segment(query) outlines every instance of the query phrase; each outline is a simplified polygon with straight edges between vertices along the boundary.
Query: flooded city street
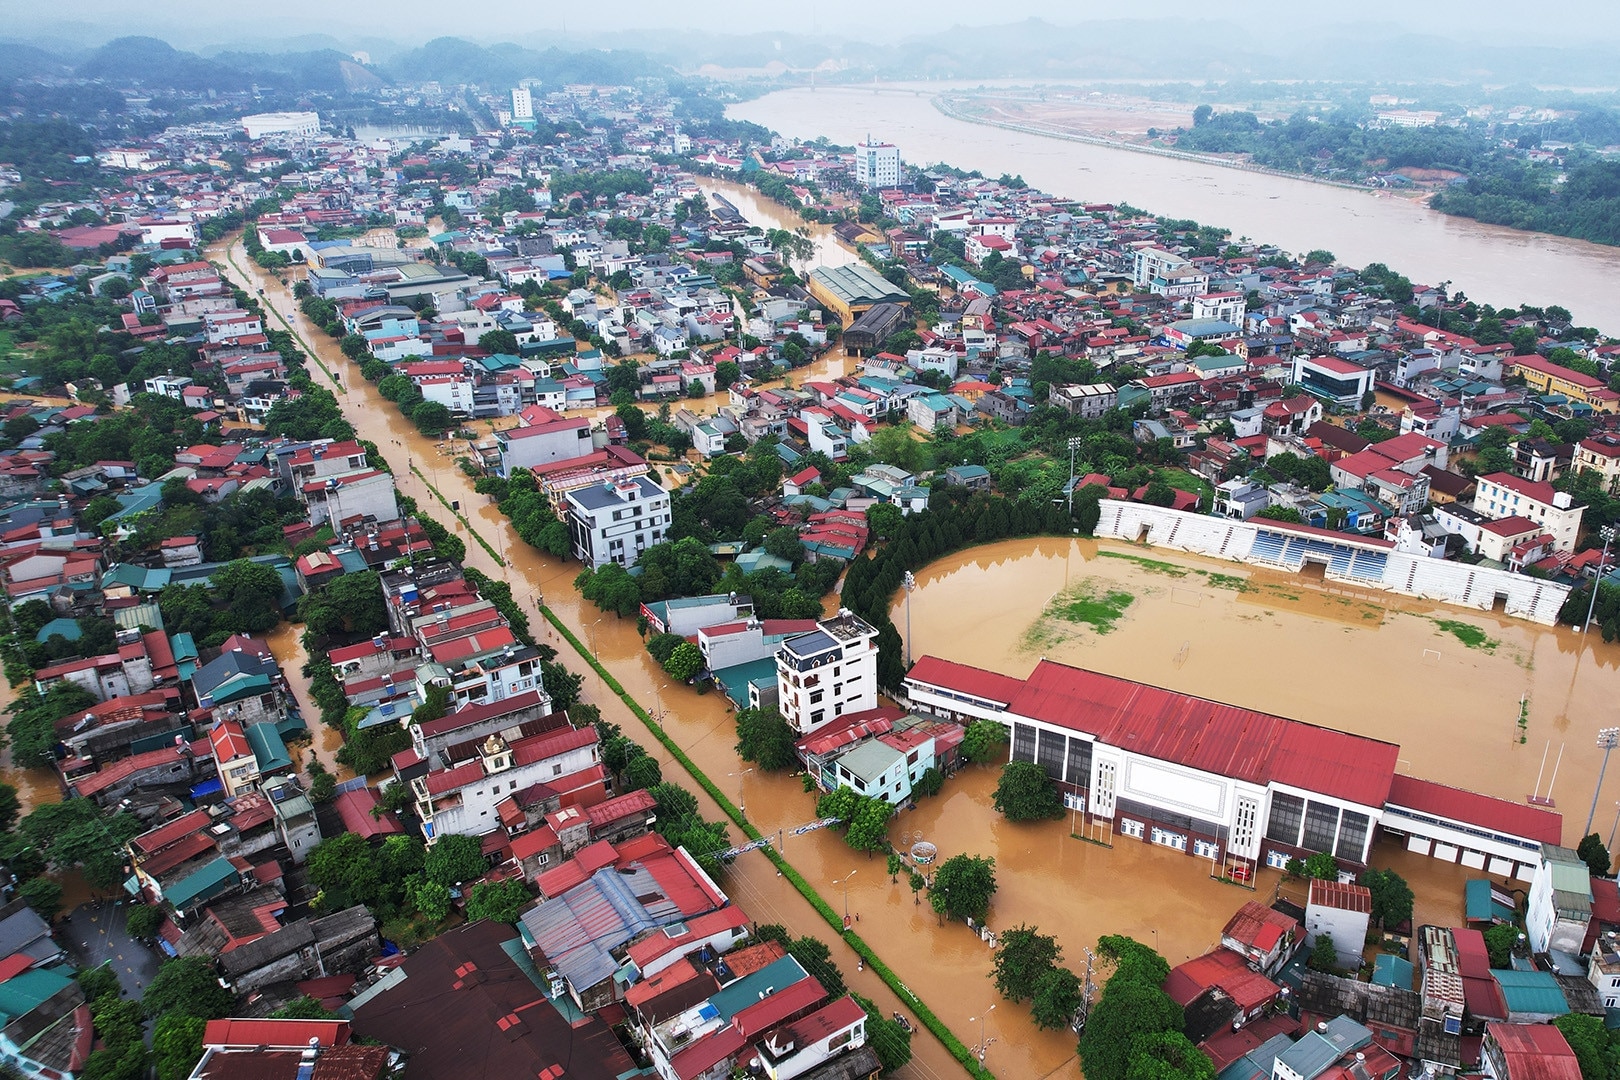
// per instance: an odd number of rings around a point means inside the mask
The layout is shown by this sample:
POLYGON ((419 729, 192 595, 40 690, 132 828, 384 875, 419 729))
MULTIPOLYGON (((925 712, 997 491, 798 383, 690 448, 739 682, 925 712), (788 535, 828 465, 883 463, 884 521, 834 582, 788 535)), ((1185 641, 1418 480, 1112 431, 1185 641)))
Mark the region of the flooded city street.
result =
MULTIPOLYGON (((1591 740, 1605 722, 1619 649, 1572 633, 1365 592, 1122 544, 1040 539, 994 544, 942 560, 920 571, 910 610, 915 649, 1023 677, 1043 656, 1402 743, 1401 770, 1519 800, 1532 791, 1544 746, 1568 745, 1554 791, 1572 843, 1583 825, 1598 767, 1591 740), (1100 589, 1130 596, 1107 633, 1040 614, 1056 597, 1100 589), (1472 649, 1435 620, 1484 630, 1487 641, 1472 649), (1518 701, 1526 693, 1531 701, 1525 743, 1517 740, 1518 701)), ((1270 901, 1279 875, 1262 870, 1254 892, 1214 880, 1195 858, 1121 839, 1110 849, 1070 837, 1069 821, 1008 825, 988 807, 996 771, 969 768, 891 826, 897 844, 920 835, 938 845, 942 857, 963 853, 995 856, 1000 885, 989 923, 997 931, 1024 921, 1057 935, 1074 970, 1100 934, 1129 932, 1178 962, 1211 946, 1229 915, 1251 896, 1270 901)), ((578 566, 546 557, 517 540, 494 505, 452 464, 455 450, 426 439, 364 380, 331 341, 294 313, 291 321, 348 388, 338 397, 361 436, 381 446, 403 491, 448 525, 452 516, 406 464, 420 468, 510 563, 504 574, 525 606, 541 598, 649 711, 663 710, 667 730, 763 833, 789 828, 814 818, 814 805, 796 777, 753 772, 735 756, 732 712, 723 696, 674 685, 646 653, 633 620, 600 613, 571 587, 578 566)), ((994 1002, 988 947, 960 923, 943 926, 903 883, 890 883, 881 860, 854 853, 830 830, 786 840, 786 856, 836 909, 844 904, 843 878, 860 933, 965 1041, 977 1040, 975 1018, 994 1002)), ((1073 1036, 1035 1030, 1025 1006, 1006 1003, 989 1015, 987 1064, 1001 1076, 1037 1076, 1072 1066, 1073 1036)), ((832 941, 834 934, 759 854, 749 854, 729 868, 723 884, 751 915, 832 941)), ((1418 919, 1450 923, 1460 917, 1462 883, 1471 872, 1382 846, 1373 860, 1407 874, 1418 897, 1418 919)), ((584 696, 655 754, 671 778, 696 789, 598 678, 586 675, 584 696)), ((959 1071, 936 1041, 921 1034, 912 1075, 941 1077, 959 1071)), ((899 1004, 836 943, 834 956, 855 985, 889 1011, 899 1004)), ((493 559, 469 537, 467 564, 500 576, 493 559)), ((1620 786, 1616 777, 1594 827, 1607 832, 1620 786)), ((277 287, 272 306, 285 313, 291 303, 277 287)), ((536 621, 537 637, 561 644, 536 621)), ((719 812, 700 794, 705 816, 719 812)), ((906 626, 897 597, 895 625, 906 626)))
POLYGON ((839 242, 831 227, 824 224, 807 222, 781 205, 743 184, 707 178, 697 178, 697 186, 707 197, 722 196, 751 224, 764 228, 783 229, 794 232, 805 230, 814 245, 814 256, 799 269, 839 266, 861 261, 857 253, 839 242))

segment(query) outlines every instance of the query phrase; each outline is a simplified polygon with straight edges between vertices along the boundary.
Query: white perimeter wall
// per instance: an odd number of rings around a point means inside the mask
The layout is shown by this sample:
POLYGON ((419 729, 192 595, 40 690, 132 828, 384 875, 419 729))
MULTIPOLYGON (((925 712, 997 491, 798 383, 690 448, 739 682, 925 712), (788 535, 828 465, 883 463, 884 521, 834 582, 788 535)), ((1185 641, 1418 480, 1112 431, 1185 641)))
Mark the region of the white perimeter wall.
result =
MULTIPOLYGON (((1506 598, 1504 613, 1551 626, 1571 589, 1565 585, 1502 570, 1440 560, 1390 550, 1382 583, 1327 575, 1331 579, 1481 610, 1491 610, 1499 593, 1506 598)), ((1101 501, 1101 516, 1095 535, 1134 542, 1142 538, 1145 528, 1147 544, 1245 563, 1259 530, 1256 524, 1132 502, 1107 499, 1101 501)))

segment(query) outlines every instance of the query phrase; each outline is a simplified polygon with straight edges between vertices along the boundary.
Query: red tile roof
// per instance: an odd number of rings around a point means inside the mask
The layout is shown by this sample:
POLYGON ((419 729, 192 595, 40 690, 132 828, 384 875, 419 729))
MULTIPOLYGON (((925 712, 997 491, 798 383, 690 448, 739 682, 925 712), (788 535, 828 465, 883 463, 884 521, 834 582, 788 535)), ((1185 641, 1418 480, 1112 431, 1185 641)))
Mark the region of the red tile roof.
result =
POLYGON ((1308 904, 1317 906, 1365 914, 1371 913, 1371 891, 1365 886, 1313 879, 1310 883, 1308 904))
POLYGON ((1254 901, 1248 901, 1234 915, 1222 931, 1222 937, 1231 939, 1242 945, 1254 948, 1264 953, 1270 952, 1284 936, 1292 930, 1297 932, 1300 924, 1292 917, 1254 901))
POLYGON ((294 1047, 302 1049, 308 1046, 311 1039, 317 1039, 325 1048, 349 1043, 350 1029, 348 1021, 339 1020, 217 1019, 208 1021, 203 1036, 203 1046, 270 1047, 294 1047))
POLYGON ((1011 713, 1092 735, 1105 743, 1151 757, 1264 786, 1272 781, 1378 808, 1388 796, 1400 747, 1393 744, 1043 660, 1008 706, 1011 713))
POLYGON ((1194 958, 1172 969, 1164 985, 1165 994, 1184 1007, 1210 988, 1218 987, 1236 1002, 1246 1014, 1277 997, 1282 988, 1263 975, 1249 969, 1247 960, 1235 952, 1221 947, 1202 956, 1194 958))
POLYGON ((1492 1022, 1487 1025, 1487 1037, 1493 1039, 1500 1048, 1511 1080, 1580 1080, 1582 1074, 1575 1054, 1558 1028, 1545 1024, 1521 1025, 1492 1022))
POLYGON ((1393 779, 1388 798, 1390 804, 1436 817, 1462 822, 1542 843, 1558 844, 1562 843, 1562 816, 1556 812, 1468 791, 1405 775, 1397 775, 1393 779))
POLYGON ((374 788, 357 788, 338 795, 334 803, 347 831, 358 834, 367 839, 404 833, 403 827, 395 812, 386 811, 375 817, 372 811, 381 804, 374 788))

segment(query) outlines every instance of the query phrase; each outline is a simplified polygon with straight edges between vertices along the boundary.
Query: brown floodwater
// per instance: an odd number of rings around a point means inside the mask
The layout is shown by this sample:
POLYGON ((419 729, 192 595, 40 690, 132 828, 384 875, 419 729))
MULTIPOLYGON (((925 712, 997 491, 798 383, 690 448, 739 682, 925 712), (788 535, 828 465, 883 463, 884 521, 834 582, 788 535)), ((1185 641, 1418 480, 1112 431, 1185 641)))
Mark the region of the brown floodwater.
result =
MULTIPOLYGON (((25 815, 33 808, 42 804, 62 802, 63 794, 58 775, 53 769, 38 767, 22 768, 13 763, 11 747, 8 742, 0 753, 0 779, 16 788, 20 804, 20 813, 25 815)), ((12 688, 6 680, 0 678, 0 724, 12 718, 5 711, 17 698, 18 688, 12 688)))
MULTIPOLYGON (((1400 771, 1514 800, 1548 789, 1560 747, 1565 749, 1553 796, 1565 818, 1565 841, 1575 843, 1586 821, 1602 756, 1593 751, 1597 730, 1610 723, 1620 647, 1564 627, 1550 628, 1500 616, 1117 542, 1050 539, 994 544, 941 560, 917 574, 919 587, 910 600, 915 650, 1023 677, 1043 657, 1401 744, 1400 771), (1077 598, 1118 593, 1130 598, 1110 632, 1053 617, 1055 593, 1077 598), (1470 648, 1443 623, 1484 632, 1485 641, 1470 648), (1520 698, 1528 697, 1528 723, 1520 740, 1520 698)), ((1620 797, 1620 775, 1607 779, 1593 827, 1608 836, 1620 797)), ((895 603, 896 626, 905 626, 905 607, 895 603)))
POLYGON ((859 254, 839 242, 831 227, 824 224, 807 222, 778 203, 763 196, 755 189, 730 181, 701 178, 696 183, 706 196, 722 195, 750 224, 766 229, 776 228, 796 232, 805 229, 814 246, 814 255, 799 269, 840 266, 859 261, 859 254))
MULTIPOLYGON (((1562 631, 1355 590, 1324 589, 1291 577, 1111 543, 1027 539, 978 548, 925 568, 911 603, 916 649, 1023 677, 1042 655, 1403 743, 1402 769, 1516 799, 1532 791, 1543 744, 1569 743, 1554 793, 1577 835, 1597 772, 1591 745, 1620 650, 1562 631), (1098 586, 1133 597, 1110 633, 1053 625, 1037 616, 1059 591, 1098 586), (1431 621, 1437 617, 1480 627, 1500 643, 1491 652, 1469 648, 1431 621), (1516 743, 1517 702, 1530 694, 1528 742, 1516 743), (1104 551, 1142 557, 1159 566, 1100 556, 1104 551)), ((920 833, 947 857, 958 852, 995 856, 1000 886, 989 922, 997 931, 1024 921, 1059 937, 1069 966, 1083 971, 1085 950, 1103 933, 1132 933, 1176 962, 1210 948, 1228 916, 1251 896, 1270 901, 1279 875, 1262 870, 1254 892, 1213 880, 1195 858, 1119 838, 1112 849, 1069 837, 1069 821, 1011 826, 989 809, 994 769, 967 769, 942 794, 897 817, 890 838, 904 847, 920 833)), ((796 778, 750 771, 735 755, 732 713, 723 696, 674 685, 645 652, 632 620, 602 615, 571 588, 577 569, 519 543, 493 504, 365 382, 329 340, 297 315, 293 324, 349 389, 338 397, 361 436, 376 442, 393 464, 399 487, 447 525, 451 515, 404 465, 408 454, 510 563, 503 572, 476 542, 468 542, 467 564, 507 579, 526 608, 540 596, 641 704, 665 712, 665 728, 761 831, 783 830, 813 818, 813 803, 796 778)), ((994 1003, 989 948, 963 925, 941 926, 903 883, 891 884, 881 861, 851 852, 839 836, 825 831, 787 840, 786 856, 836 909, 843 910, 845 878, 856 929, 964 1042, 979 1041, 977 1018, 994 1003)), ((749 915, 828 940, 852 985, 890 1011, 899 1006, 809 907, 760 855, 747 855, 730 867, 723 884, 749 915)), ((987 1016, 988 1064, 1001 1077, 1036 1077, 1073 1068, 1073 1036, 1035 1030, 1025 1005, 1003 1003, 987 1016)), ((1467 872, 1384 845, 1373 861, 1398 868, 1413 884, 1419 921, 1456 922, 1467 872)), ((586 676, 583 696, 655 753, 670 777, 697 789, 594 674, 586 676)), ((944 1077, 960 1071, 936 1041, 922 1034, 910 1075, 944 1077)), ((1620 790, 1618 779, 1597 825, 1606 834, 1620 790)), ((718 809, 700 795, 701 812, 712 818, 718 809)))
POLYGON ((299 751, 300 755, 312 751, 321 764, 340 781, 353 778, 355 773, 337 760, 336 754, 343 744, 342 734, 336 729, 323 724, 320 719, 320 711, 311 694, 309 680, 302 670, 308 658, 302 639, 303 625, 283 621, 266 636, 266 643, 279 665, 310 733, 310 742, 299 751))

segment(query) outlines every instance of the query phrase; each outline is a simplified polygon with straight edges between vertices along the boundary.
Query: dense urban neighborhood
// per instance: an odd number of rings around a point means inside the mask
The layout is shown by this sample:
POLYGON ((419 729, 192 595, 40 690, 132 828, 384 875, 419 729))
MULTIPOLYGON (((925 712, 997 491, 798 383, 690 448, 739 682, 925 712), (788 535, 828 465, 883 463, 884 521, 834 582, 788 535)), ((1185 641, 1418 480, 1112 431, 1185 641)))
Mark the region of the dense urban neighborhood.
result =
MULTIPOLYGON (((932 636, 910 604, 929 563, 1012 540, 1052 544, 1066 590, 1072 550, 1231 594, 1318 590, 1346 606, 1416 603, 1466 656, 1498 649, 1484 628, 1525 622, 1576 654, 1620 639, 1620 345, 1558 306, 1498 308, 1376 263, 1359 268, 1118 203, 1091 203, 905 155, 878 130, 855 146, 796 141, 722 118, 716 99, 664 82, 522 80, 517 86, 398 86, 383 100, 412 131, 368 131, 257 91, 195 105, 130 102, 165 122, 97 144, 70 122, 6 119, 0 161, 0 545, 9 754, 0 791, 0 1066, 54 1080, 509 1077, 695 1080, 1019 1074, 1008 1042, 1056 1038, 1089 1080, 1392 1080, 1397 1076, 1612 1080, 1620 1035, 1620 895, 1601 821, 1570 827, 1550 793, 1506 799, 1491 776, 1444 783, 1399 742, 1112 673, 1036 638, 1016 671, 932 636), (1067 948, 1007 900, 1019 850, 1074 846, 1116 893, 1151 859, 1166 892, 1199 889, 1183 925, 1116 925, 1067 948), (916 965, 977 947, 971 1000, 916 965), (945 804, 981 823, 973 833, 915 825, 945 804)), ((1060 617, 1100 639, 1134 610, 1131 592, 1058 592, 1060 617)), ((1587 717, 1563 716, 1571 755, 1591 756, 1587 717)), ((1530 705, 1521 697, 1512 745, 1528 745, 1530 705)), ((1394 699, 1373 683, 1324 691, 1394 699)))

